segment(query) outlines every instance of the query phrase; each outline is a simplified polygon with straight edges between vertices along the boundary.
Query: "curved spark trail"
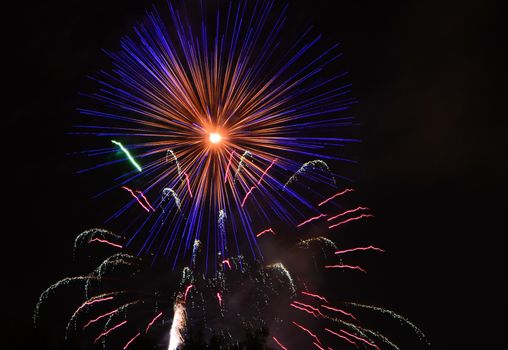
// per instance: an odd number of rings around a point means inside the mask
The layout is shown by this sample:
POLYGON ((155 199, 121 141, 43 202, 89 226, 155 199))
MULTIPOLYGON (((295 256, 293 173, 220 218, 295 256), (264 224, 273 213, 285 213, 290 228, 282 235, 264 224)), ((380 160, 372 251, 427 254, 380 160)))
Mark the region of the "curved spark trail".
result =
POLYGON ((374 215, 368 214, 361 214, 360 216, 354 217, 329 226, 329 229, 331 229, 347 223, 353 221, 359 220, 363 218, 372 217, 374 217, 374 215))
POLYGON ((96 242, 102 243, 118 248, 123 248, 123 246, 119 244, 113 243, 107 240, 98 238, 92 238, 89 242, 89 243, 96 242))
POLYGON ((352 189, 349 188, 344 190, 340 192, 339 192, 323 201, 318 204, 318 206, 321 206, 328 202, 332 200, 349 192, 353 192, 356 190, 352 189))

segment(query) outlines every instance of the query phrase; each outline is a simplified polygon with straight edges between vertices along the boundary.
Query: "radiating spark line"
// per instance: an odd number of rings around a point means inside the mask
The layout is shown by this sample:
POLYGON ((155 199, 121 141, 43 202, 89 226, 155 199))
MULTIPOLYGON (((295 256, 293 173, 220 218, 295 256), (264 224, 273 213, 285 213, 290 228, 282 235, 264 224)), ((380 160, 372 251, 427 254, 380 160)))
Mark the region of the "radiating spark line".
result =
POLYGON ((317 298, 326 302, 327 303, 328 303, 327 299, 325 297, 315 294, 303 291, 300 293, 302 294, 316 298, 317 298))
POLYGON ((152 211, 156 211, 155 210, 150 203, 146 197, 141 191, 137 190, 136 192, 140 194, 140 195, 144 200, 148 206, 149 206, 152 211))
POLYGON ((138 332, 135 336, 130 339, 123 348, 123 350, 127 349, 130 344, 138 337, 140 336, 141 332, 138 332))
POLYGON ((142 168, 141 167, 134 159, 130 153, 121 143, 114 140, 111 140, 112 143, 120 147, 120 148, 126 155, 130 161, 136 168, 139 172, 142 172, 142 168))
POLYGON ((356 320, 356 317, 352 314, 340 309, 333 307, 325 305, 321 305, 321 307, 334 311, 341 313, 350 317, 356 320))
POLYGON ((191 198, 193 197, 193 196, 190 185, 189 177, 187 173, 184 173, 185 178, 187 187, 189 193, 191 198))
POLYGON ((339 330, 339 331, 353 338, 363 342, 379 350, 379 347, 374 343, 372 343, 363 338, 357 336, 347 332, 342 329, 339 330))
POLYGON ((184 294, 184 301, 188 300, 187 299, 188 294, 190 290, 190 289, 194 287, 191 283, 190 285, 187 286, 184 294))
POLYGON ((332 334, 345 340, 351 344, 355 345, 357 348, 358 346, 355 342, 344 336, 327 328, 324 328, 324 330, 332 334))
POLYGON ((318 337, 313 333, 309 330, 303 326, 294 321, 292 321, 293 324, 300 328, 304 331, 308 333, 310 335, 320 344, 322 344, 318 337))
POLYGON ((370 217, 374 217, 374 215, 368 214, 361 214, 360 216, 351 218, 340 222, 333 225, 329 226, 329 229, 331 229, 333 228, 349 222, 359 220, 363 218, 370 217))
POLYGON ((325 349, 321 346, 315 342, 313 342, 313 346, 314 344, 318 349, 323 350, 327 350, 325 349))
POLYGON ((271 163, 265 170, 262 174, 262 175, 257 183, 257 185, 260 185, 264 177, 272 167, 275 163, 277 160, 278 159, 274 159, 271 163))
POLYGON ((346 265, 340 264, 338 265, 326 265, 325 268, 339 268, 350 269, 359 270, 365 273, 367 273, 367 271, 358 266, 346 265))
POLYGON ((362 210, 369 210, 369 208, 368 207, 364 207, 360 206, 354 209, 348 210, 331 217, 326 220, 329 221, 330 221, 342 216, 346 215, 350 213, 356 212, 362 210))
POLYGON ((96 299, 89 301, 84 302, 74 313, 78 313, 81 309, 88 305, 91 305, 96 303, 113 299, 113 296, 109 296, 111 297, 108 297, 96 299))
POLYGON ((241 204, 242 209, 248 197, 256 187, 254 186, 252 186, 246 194, 241 204))
POLYGON ((353 192, 356 190, 352 189, 348 188, 349 189, 346 189, 341 192, 337 193, 334 195, 323 201, 318 204, 318 206, 322 206, 324 204, 330 201, 339 196, 341 196, 348 192, 353 192))
POLYGON ((275 232, 271 229, 273 228, 269 228, 267 229, 266 229, 257 234, 256 237, 259 237, 264 234, 270 232, 275 235, 275 232))
POLYGON ((312 217, 297 225, 297 227, 300 227, 310 222, 317 220, 322 217, 326 217, 328 215, 324 214, 319 214, 319 215, 312 217))
POLYGON ((145 335, 147 333, 150 328, 156 321, 158 319, 163 315, 163 312, 161 312, 155 316, 150 322, 147 326, 145 331, 145 335))
POLYGON ((280 342, 276 337, 272 336, 273 339, 280 348, 284 350, 288 350, 285 346, 280 343, 280 342))
POLYGON ((95 344, 100 338, 101 338, 108 335, 109 333, 118 328, 127 323, 127 320, 124 320, 124 321, 118 324, 104 332, 99 335, 94 341, 95 344))
POLYGON ((138 197, 134 192, 133 190, 125 186, 122 186, 122 189, 124 189, 131 193, 131 194, 144 209, 148 212, 150 212, 150 209, 143 204, 138 197))
POLYGON ((312 315, 317 318, 316 314, 313 312, 305 308, 298 305, 296 305, 293 303, 292 303, 289 305, 295 308, 303 311, 307 313, 312 315))
POLYGON ((295 304, 300 305, 304 307, 308 308, 314 312, 315 312, 321 316, 324 317, 324 316, 318 308, 312 306, 298 301, 294 301, 295 304))
POLYGON ((90 240, 89 243, 97 241, 98 242, 107 244, 111 246, 119 248, 123 248, 123 246, 118 244, 113 243, 107 240, 98 238, 94 238, 90 240))
POLYGON ((96 318, 89 321, 83 328, 83 330, 89 326, 89 325, 98 321, 103 318, 111 315, 117 312, 119 310, 118 308, 114 310, 107 313, 101 315, 96 318))
POLYGON ((226 183, 228 178, 229 171, 232 160, 235 153, 235 151, 232 151, 230 155, 230 157, 227 165, 224 179, 224 183, 226 183))
POLYGON ((359 247, 343 250, 337 251, 333 254, 339 255, 337 254, 342 254, 350 252, 359 251, 374 250, 382 252, 385 252, 385 250, 369 245, 371 246, 365 247, 359 247))

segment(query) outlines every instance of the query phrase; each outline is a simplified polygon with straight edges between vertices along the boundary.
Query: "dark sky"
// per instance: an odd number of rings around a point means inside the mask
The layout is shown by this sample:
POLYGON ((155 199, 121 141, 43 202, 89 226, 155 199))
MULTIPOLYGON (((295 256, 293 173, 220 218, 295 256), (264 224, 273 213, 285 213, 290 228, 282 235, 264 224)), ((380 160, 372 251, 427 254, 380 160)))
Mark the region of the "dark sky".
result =
MULTIPOLYGON (((503 205, 506 200, 506 119, 501 118, 496 106, 506 88, 498 79, 507 58, 500 54, 504 39, 501 35, 502 7, 491 1, 314 1, 290 1, 292 11, 303 18, 308 17, 325 37, 341 41, 356 96, 362 101, 355 111, 363 126, 360 130, 363 142, 358 157, 357 184, 364 202, 376 211, 376 219, 369 227, 369 232, 387 251, 370 275, 371 300, 405 314, 425 331, 436 349, 486 348, 499 342, 503 335, 498 318, 507 302, 505 251, 500 243, 507 230, 495 224, 504 218, 503 205)), ((76 141, 67 136, 78 101, 77 94, 87 87, 87 76, 104 66, 107 60, 100 50, 113 48, 150 6, 150 1, 76 1, 23 3, 4 14, 7 25, 3 54, 11 61, 3 66, 8 94, 2 120, 5 144, 3 148, 4 202, 7 206, 3 234, 6 299, 2 309, 8 340, 20 348, 48 348, 31 330, 31 315, 39 293, 59 278, 76 273, 71 265, 72 243, 75 235, 84 229, 100 225, 94 210, 97 203, 88 198, 98 190, 92 180, 74 174, 76 161, 65 154, 76 147, 76 141)), ((358 295, 370 294, 363 290, 358 295)))

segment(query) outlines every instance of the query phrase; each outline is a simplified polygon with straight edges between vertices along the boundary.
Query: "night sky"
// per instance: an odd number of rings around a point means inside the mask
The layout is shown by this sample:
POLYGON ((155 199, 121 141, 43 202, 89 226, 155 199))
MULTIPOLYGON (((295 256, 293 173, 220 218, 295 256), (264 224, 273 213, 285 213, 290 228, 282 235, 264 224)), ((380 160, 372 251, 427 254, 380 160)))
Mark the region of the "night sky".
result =
MULTIPOLYGON (((503 208, 506 198, 506 118, 501 118, 497 106, 506 85, 498 80, 506 60, 500 49, 506 39, 501 36, 502 7, 488 1, 331 1, 313 0, 309 1, 289 1, 292 15, 310 20, 327 39, 341 42, 344 55, 343 64, 351 73, 350 78, 360 102, 354 111, 362 125, 358 130, 363 142, 357 151, 356 184, 362 202, 374 210, 376 218, 357 231, 386 249, 386 254, 368 262, 369 274, 357 294, 361 300, 393 309, 418 324, 431 340, 433 349, 488 348, 500 342, 504 314, 501 310, 507 303, 505 251, 500 242, 506 232, 503 208)), ((80 160, 66 154, 81 147, 79 141, 67 134, 76 119, 79 93, 89 88, 87 77, 107 65, 108 60, 100 49, 115 49, 121 36, 126 35, 151 5, 151 1, 79 1, 22 3, 3 14, 7 21, 3 54, 10 62, 3 65, 4 85, 8 92, 3 111, 3 183, 4 216, 3 243, 4 289, 8 299, 3 301, 2 323, 8 337, 0 341, 19 349, 49 349, 53 347, 47 337, 32 331, 31 315, 39 294, 57 279, 78 273, 72 262, 72 245, 75 236, 83 230, 101 225, 103 203, 90 197, 106 185, 94 178, 75 174, 80 160)), ((417 340, 406 327, 389 330, 402 340, 405 349, 416 349, 417 340)))

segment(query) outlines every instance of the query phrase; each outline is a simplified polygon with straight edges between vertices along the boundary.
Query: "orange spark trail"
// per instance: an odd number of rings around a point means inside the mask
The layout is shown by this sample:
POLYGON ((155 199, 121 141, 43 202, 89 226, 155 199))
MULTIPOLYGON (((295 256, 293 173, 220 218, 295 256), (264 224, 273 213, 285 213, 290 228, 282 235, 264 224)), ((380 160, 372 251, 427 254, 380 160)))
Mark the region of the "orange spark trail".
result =
POLYGON ((314 338, 320 344, 322 344, 318 337, 316 335, 306 328, 297 323, 293 321, 292 322, 292 323, 306 332, 314 338))
POLYGON ((255 236, 258 237, 259 237, 264 234, 268 232, 272 232, 272 234, 275 234, 273 230, 271 229, 273 228, 269 228, 267 229, 263 231, 262 231, 255 236))
POLYGON ((159 314, 155 316, 152 320, 147 326, 146 331, 145 329, 145 334, 147 333, 150 328, 155 322, 156 320, 162 316, 163 312, 160 312, 159 314))
POLYGON ((155 210, 151 205, 148 200, 142 192, 138 190, 136 190, 137 194, 138 192, 144 200, 147 205, 149 206, 152 211, 156 211, 155 210))
POLYGON ((326 265, 325 268, 337 268, 352 269, 359 270, 365 273, 367 273, 367 271, 358 266, 347 265, 343 265, 342 264, 338 265, 326 265))
POLYGON ((98 238, 94 238, 90 240, 89 243, 96 241, 102 243, 103 243, 119 248, 123 248, 123 246, 118 244, 113 243, 107 240, 102 239, 98 238))
POLYGON ((353 189, 345 189, 344 191, 337 193, 329 198, 325 200, 318 204, 318 206, 321 206, 326 203, 335 198, 344 194, 348 192, 352 192, 356 190, 353 189))
POLYGON ((356 336, 347 332, 342 329, 340 329, 340 333, 341 332, 351 337, 361 341, 371 346, 376 348, 376 349, 380 350, 378 346, 374 343, 372 343, 363 338, 356 336))
POLYGON ((228 178, 228 175, 229 171, 233 156, 235 153, 235 151, 232 151, 226 168, 226 171, 224 179, 224 183, 226 183, 228 178))
POLYGON ((273 337, 273 339, 277 344, 278 345, 284 350, 289 350, 284 346, 273 336, 272 339, 273 337))
POLYGON ((297 225, 297 227, 299 227, 303 226, 303 225, 315 220, 316 220, 322 217, 326 217, 328 215, 324 214, 319 214, 319 215, 312 217, 305 221, 297 225))
POLYGON ((89 321, 83 328, 84 329, 90 325, 90 324, 94 323, 103 318, 113 314, 118 311, 118 308, 105 314, 101 315, 96 318, 89 321))
POLYGON ((118 328, 127 323, 127 320, 126 320, 122 322, 113 327, 102 333, 94 340, 94 344, 95 343, 101 338, 104 336, 106 336, 112 331, 118 328))
POLYGON ((329 226, 329 229, 333 228, 346 223, 368 217, 374 217, 374 215, 368 214, 361 214, 360 216, 351 218, 340 222, 336 224, 329 226))
POLYGON ((357 348, 358 346, 355 342, 344 336, 331 330, 327 328, 324 329, 324 330, 343 339, 350 343, 351 344, 355 345, 357 348))
POLYGON ((351 317, 356 320, 355 316, 350 313, 346 312, 343 310, 336 308, 325 305, 321 305, 321 307, 334 311, 339 312, 343 314, 351 317))
POLYGON ((144 209, 148 212, 151 210, 145 206, 139 199, 133 191, 129 188, 125 186, 122 186, 122 189, 124 189, 130 192, 131 194, 144 209))
POLYGON ((331 217, 326 220, 329 221, 330 221, 342 216, 346 215, 350 213, 356 212, 360 210, 369 210, 369 208, 367 207, 362 207, 360 206, 354 209, 348 210, 331 217))
POLYGON ((129 340, 123 348, 123 350, 127 349, 128 346, 142 333, 138 332, 134 337, 129 340))
POLYGON ((329 303, 326 299, 325 297, 315 294, 313 294, 308 292, 302 291, 301 294, 302 294, 316 298, 317 298, 326 302, 327 303, 329 303))
POLYGON ((384 250, 373 246, 370 246, 366 247, 360 247, 348 249, 346 250, 337 251, 333 254, 341 254, 356 251, 357 251, 376 250, 381 252, 385 252, 384 250))

